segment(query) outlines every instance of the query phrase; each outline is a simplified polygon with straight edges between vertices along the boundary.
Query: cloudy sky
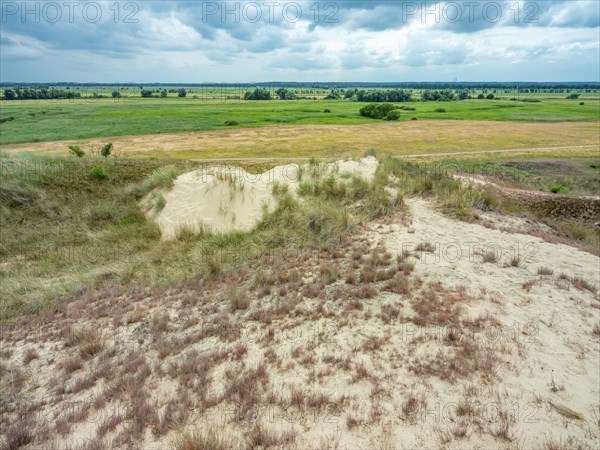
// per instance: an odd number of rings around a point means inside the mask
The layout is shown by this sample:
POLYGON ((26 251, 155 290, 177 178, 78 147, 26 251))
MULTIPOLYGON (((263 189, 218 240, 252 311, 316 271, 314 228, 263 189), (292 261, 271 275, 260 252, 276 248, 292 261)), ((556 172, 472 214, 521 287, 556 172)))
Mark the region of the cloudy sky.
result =
POLYGON ((285 81, 600 81, 600 4, 599 0, 583 1, 384 1, 129 1, 2 1, 0 31, 0 81, 29 82, 79 81, 84 82, 238 82, 285 81))

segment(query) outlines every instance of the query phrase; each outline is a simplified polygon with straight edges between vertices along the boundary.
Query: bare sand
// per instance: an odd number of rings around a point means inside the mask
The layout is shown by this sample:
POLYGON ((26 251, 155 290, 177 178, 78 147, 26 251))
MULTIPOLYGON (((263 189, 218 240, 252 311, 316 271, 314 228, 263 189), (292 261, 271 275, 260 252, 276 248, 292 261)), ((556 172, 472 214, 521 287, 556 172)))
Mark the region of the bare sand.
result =
MULTIPOLYGON (((249 231, 259 222, 265 209, 271 210, 275 203, 273 187, 277 185, 287 187, 290 193, 294 194, 300 182, 311 178, 311 166, 305 165, 290 164, 276 167, 261 174, 251 174, 239 167, 217 166, 183 174, 176 179, 172 190, 162 193, 166 203, 163 209, 156 215, 155 219, 161 230, 164 239, 173 239, 179 230, 185 227, 197 232, 201 228, 220 233, 232 231, 249 231)), ((315 166, 319 177, 343 175, 354 175, 370 180, 374 176, 378 163, 376 158, 369 157, 358 160, 349 160, 315 166)))

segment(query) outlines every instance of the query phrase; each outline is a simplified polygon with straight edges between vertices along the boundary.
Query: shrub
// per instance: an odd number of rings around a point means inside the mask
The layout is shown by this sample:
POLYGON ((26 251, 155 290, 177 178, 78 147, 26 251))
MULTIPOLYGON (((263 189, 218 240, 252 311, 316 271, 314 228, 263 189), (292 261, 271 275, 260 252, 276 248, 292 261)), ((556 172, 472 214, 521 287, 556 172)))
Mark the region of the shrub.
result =
POLYGON ((493 100, 495 98, 494 94, 491 93, 487 95, 486 98, 486 99, 491 100, 493 100))
POLYGON ((121 97, 121 93, 118 91, 113 91, 112 93, 112 97, 114 98, 118 98, 121 97))
POLYGON ((322 112, 327 113, 331 113, 331 110, 327 108, 322 112))
POLYGON ((560 193, 562 190, 563 192, 564 187, 563 185, 558 184, 550 187, 550 192, 555 193, 560 193))
POLYGON ((224 123, 225 126, 235 126, 240 124, 237 121, 233 120, 226 120, 224 123))
POLYGON ((585 105, 585 103, 584 102, 580 102, 579 105, 585 105))
POLYGON ((445 108, 437 108, 436 107, 435 112, 441 113, 443 113, 447 112, 445 108))
POLYGON ((106 158, 112 153, 113 145, 112 143, 107 143, 109 144, 104 145, 101 150, 100 152, 103 157, 106 158))
POLYGON ((90 177, 91 176, 99 179, 103 179, 105 178, 109 175, 108 174, 102 167, 98 166, 92 166, 89 170, 90 177))
POLYGON ((482 94, 480 94, 476 97, 479 99, 485 99, 485 95, 481 93, 482 94))
POLYGON ((68 146, 70 153, 78 157, 83 157, 85 153, 79 146, 73 145, 68 146))
POLYGON ((271 100, 272 96, 270 91, 264 88, 257 88, 253 91, 247 91, 244 95, 244 100, 271 100))
POLYGON ((386 117, 389 112, 398 108, 397 106, 391 103, 372 103, 360 108, 359 112, 361 116, 373 118, 378 119, 382 119, 386 117))
POLYGON ((178 93, 178 97, 186 97, 187 93, 185 89, 184 88, 180 88, 182 89, 179 89, 178 93))
POLYGON ((0 123, 5 123, 11 121, 12 121, 16 118, 13 116, 7 116, 9 117, 0 118, 0 123))
POLYGON ((385 118, 385 120, 390 121, 396 121, 400 119, 401 115, 401 114, 400 110, 396 109, 395 109, 388 112, 385 118))

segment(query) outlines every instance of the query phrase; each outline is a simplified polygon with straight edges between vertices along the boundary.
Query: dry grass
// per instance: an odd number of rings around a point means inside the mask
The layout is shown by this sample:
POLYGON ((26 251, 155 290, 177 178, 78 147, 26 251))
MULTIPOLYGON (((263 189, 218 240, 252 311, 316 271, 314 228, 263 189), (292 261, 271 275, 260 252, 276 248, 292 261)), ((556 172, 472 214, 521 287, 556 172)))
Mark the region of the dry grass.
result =
POLYGON ((100 329, 88 326, 78 328, 74 328, 68 331, 65 338, 65 346, 70 347, 78 347, 80 355, 84 358, 88 358, 97 354, 104 346, 104 337, 102 332, 100 329))
MULTIPOLYGON (((542 123, 480 121, 461 120, 458 128, 455 121, 436 120, 433 127, 430 121, 416 121, 404 122, 401 127, 391 123, 371 123, 363 125, 295 125, 198 132, 170 133, 136 136, 111 137, 110 139, 121 154, 128 156, 143 156, 197 158, 215 157, 252 158, 262 157, 271 158, 295 156, 316 157, 323 155, 324 142, 327 148, 327 156, 333 158, 341 156, 361 156, 367 147, 397 155, 425 153, 460 152, 485 149, 546 147, 550 146, 598 144, 598 127, 585 122, 542 123), (200 139, 204 142, 201 149, 195 150, 200 139), (255 142, 262 142, 258 149, 255 142), (505 140, 510 134, 510 141, 505 140)), ((88 140, 48 142, 1 146, 4 151, 21 151, 25 150, 62 154, 69 145, 104 145, 106 138, 88 140)))
POLYGON ((172 440, 172 447, 176 450, 228 450, 240 448, 240 441, 229 433, 225 433, 221 430, 217 430, 214 428, 208 428, 207 430, 201 431, 182 431, 172 440))
POLYGON ((246 310, 250 305, 250 298, 246 291, 236 286, 229 289, 226 293, 227 300, 229 305, 229 309, 231 312, 235 312, 239 310, 246 310))
POLYGON ((554 271, 553 269, 543 266, 538 268, 537 273, 540 275, 553 275, 554 271))
POLYGON ((256 423, 255 425, 248 434, 247 439, 247 447, 253 449, 264 448, 264 449, 277 447, 284 448, 289 448, 295 441, 297 437, 296 431, 292 428, 282 431, 272 429, 256 423))

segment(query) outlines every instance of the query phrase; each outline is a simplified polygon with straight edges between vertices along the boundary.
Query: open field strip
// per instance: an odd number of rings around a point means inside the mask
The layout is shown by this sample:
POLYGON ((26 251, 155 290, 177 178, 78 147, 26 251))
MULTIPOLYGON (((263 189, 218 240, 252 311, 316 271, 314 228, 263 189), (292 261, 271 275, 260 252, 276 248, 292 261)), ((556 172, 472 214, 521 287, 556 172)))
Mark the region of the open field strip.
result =
POLYGON ((373 123, 361 125, 285 125, 241 129, 112 137, 81 140, 72 140, 6 145, 0 146, 0 150, 10 152, 30 151, 53 154, 66 154, 69 145, 80 145, 85 151, 112 142, 118 155, 133 157, 152 157, 170 159, 248 158, 252 159, 269 158, 327 157, 336 158, 362 155, 367 149, 374 148, 396 156, 425 154, 429 155, 511 149, 523 151, 534 149, 547 149, 552 153, 557 146, 562 153, 570 149, 578 149, 581 154, 595 155, 600 144, 600 124, 596 122, 527 123, 487 121, 413 121, 396 123, 373 123))
MULTIPOLYGON (((202 131, 217 131, 278 126, 321 125, 363 125, 368 126, 378 122, 359 115, 359 109, 368 103, 343 100, 254 101, 206 101, 191 98, 145 99, 133 97, 115 100, 103 99, 0 101, 0 145, 11 145, 20 143, 83 139, 117 136, 126 136, 165 133, 186 133, 202 131)), ((408 108, 402 111, 400 122, 409 122, 413 119, 443 121, 500 121, 514 123, 553 123, 597 121, 600 113, 600 101, 595 97, 587 97, 576 100, 544 98, 540 103, 517 102, 506 99, 489 101, 485 100, 463 101, 407 102, 396 106, 408 108)))

